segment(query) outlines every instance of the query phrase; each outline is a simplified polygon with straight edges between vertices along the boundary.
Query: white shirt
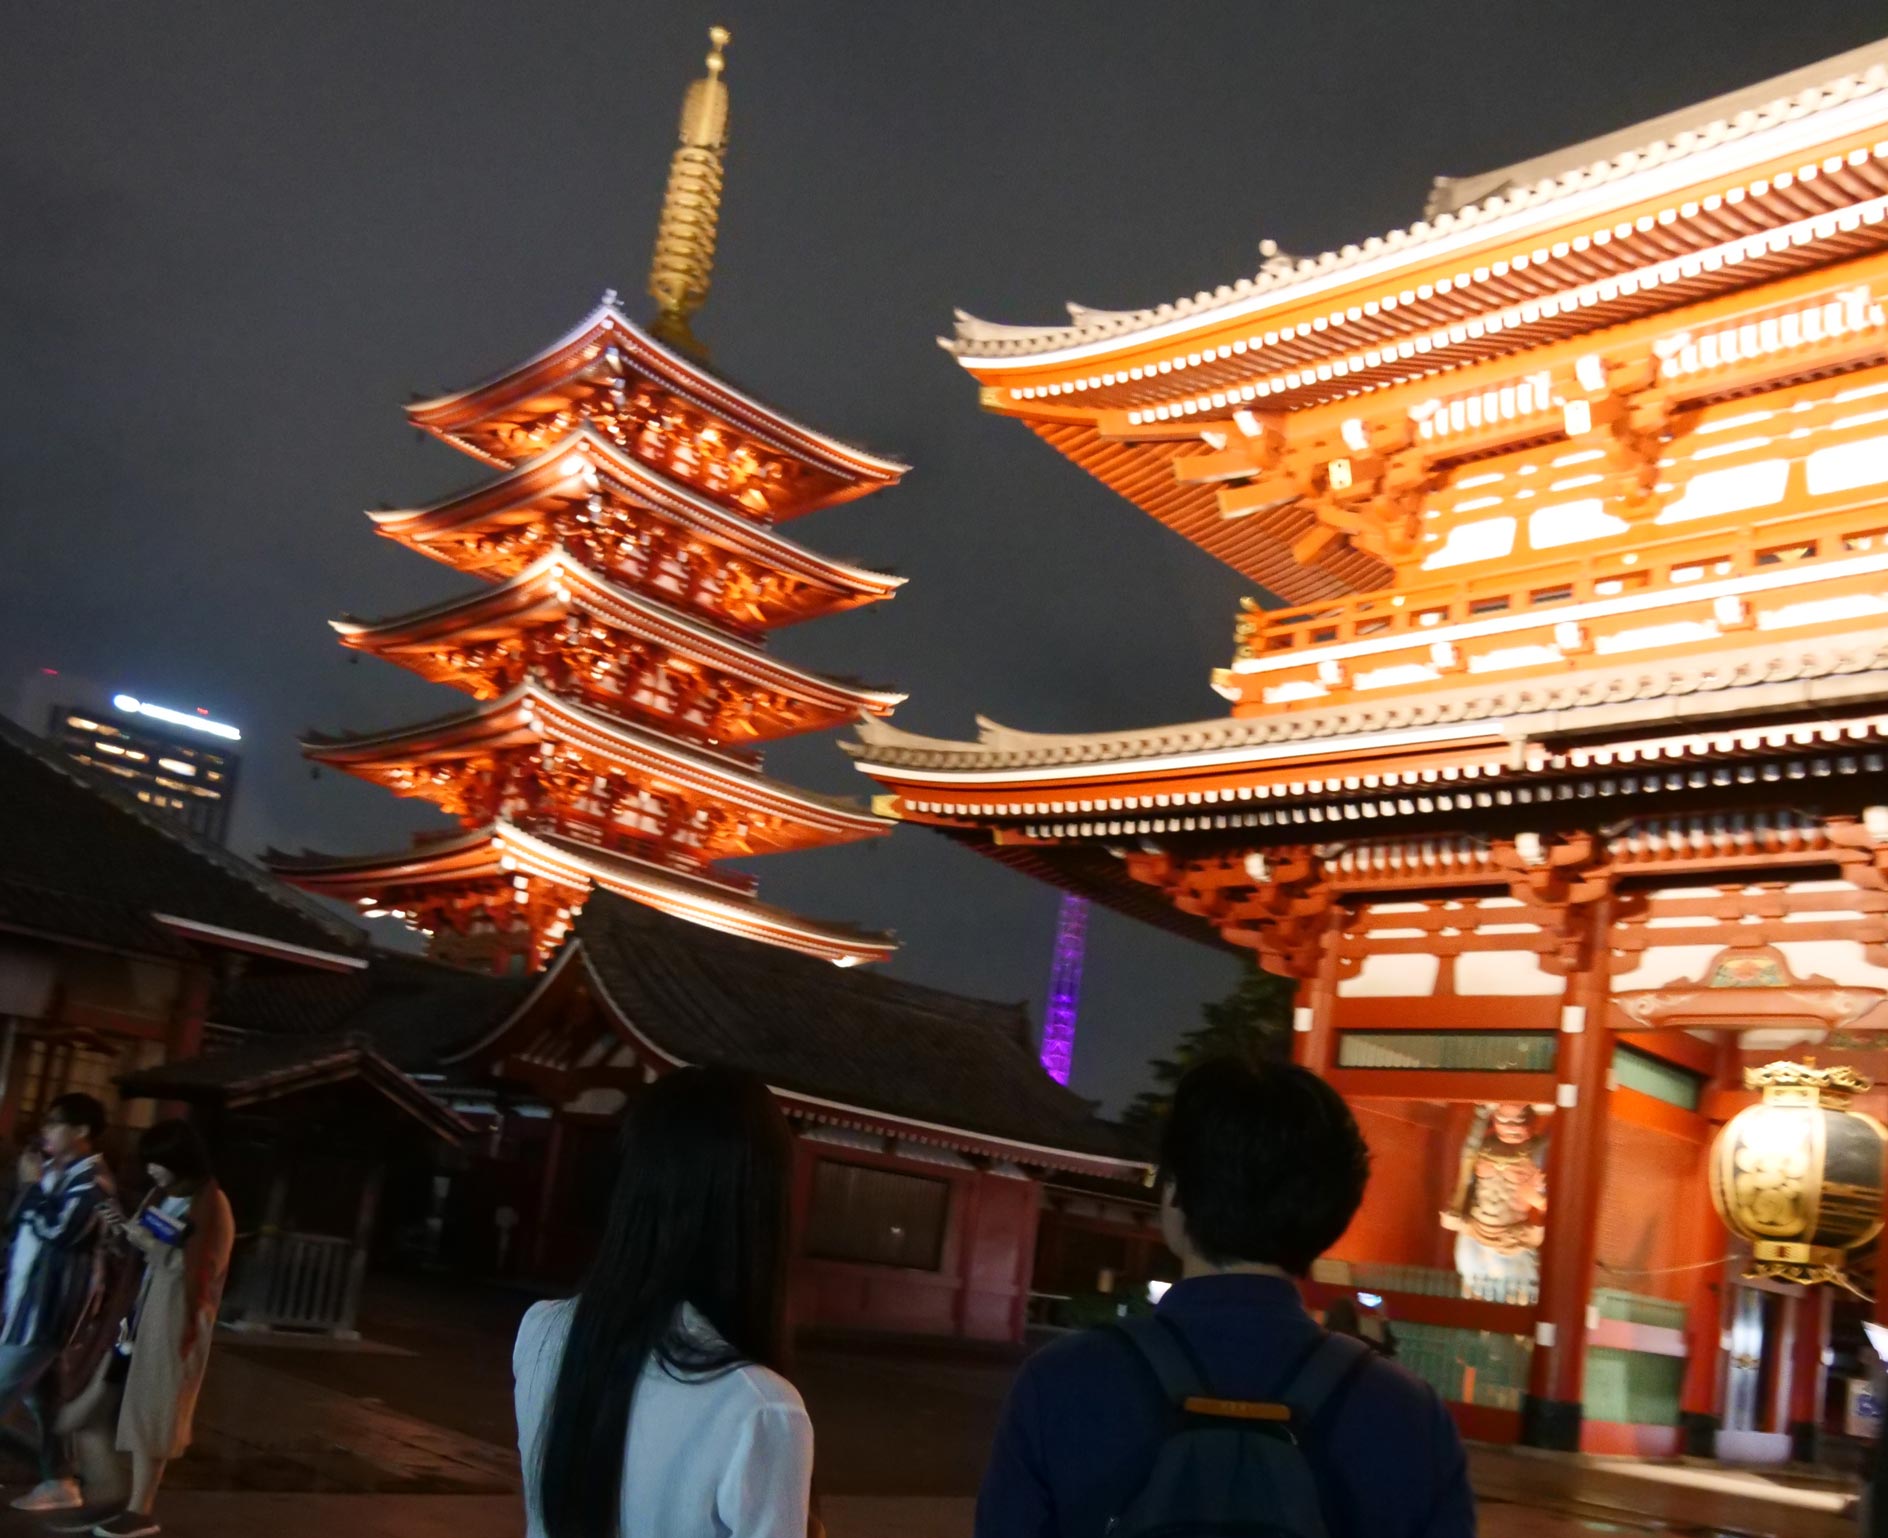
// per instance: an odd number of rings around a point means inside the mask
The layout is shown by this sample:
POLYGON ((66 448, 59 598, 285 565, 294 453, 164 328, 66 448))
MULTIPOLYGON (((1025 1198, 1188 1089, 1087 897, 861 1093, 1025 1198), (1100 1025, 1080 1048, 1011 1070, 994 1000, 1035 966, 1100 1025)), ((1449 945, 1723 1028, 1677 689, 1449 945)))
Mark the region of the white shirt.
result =
MULTIPOLYGON (((22 1221, 14 1234, 8 1259, 3 1313, 0 1317, 0 1332, 9 1332, 24 1296, 24 1291, 36 1257, 43 1243, 31 1221, 22 1221)), ((54 1191, 61 1180, 61 1170, 49 1162, 42 1172, 38 1185, 42 1194, 54 1191)))
MULTIPOLYGON (((622 1538, 806 1538, 813 1451, 812 1427, 799 1394, 783 1377, 763 1367, 746 1366, 696 1381, 679 1381, 654 1361, 643 1369, 633 1398, 623 1466, 622 1538)), ((574 1315, 574 1300, 535 1304, 524 1317, 514 1350, 515 1406, 524 1476, 528 1538, 546 1538, 537 1486, 537 1443, 548 1419, 564 1344, 574 1315)), ((685 1316, 692 1332, 712 1334, 690 1309, 685 1316)))

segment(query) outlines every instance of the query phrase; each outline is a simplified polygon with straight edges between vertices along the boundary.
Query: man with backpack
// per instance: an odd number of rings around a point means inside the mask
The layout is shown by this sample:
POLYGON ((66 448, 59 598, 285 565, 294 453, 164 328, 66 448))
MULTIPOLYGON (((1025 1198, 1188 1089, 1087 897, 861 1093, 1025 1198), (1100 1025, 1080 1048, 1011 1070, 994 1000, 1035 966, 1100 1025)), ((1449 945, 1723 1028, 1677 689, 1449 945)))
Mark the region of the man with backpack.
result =
POLYGON ((1007 1401, 977 1507, 976 1538, 1137 1538, 1193 1532, 1250 1538, 1474 1538, 1475 1518, 1464 1453, 1449 1414, 1433 1390, 1358 1341, 1325 1333, 1304 1309, 1294 1283, 1343 1234, 1361 1203, 1369 1171, 1369 1152, 1346 1104, 1327 1084, 1302 1068, 1224 1060, 1201 1065, 1182 1080, 1161 1142, 1159 1178, 1164 1239, 1182 1262, 1182 1279, 1168 1290, 1152 1317, 1071 1336, 1025 1363, 1007 1401))

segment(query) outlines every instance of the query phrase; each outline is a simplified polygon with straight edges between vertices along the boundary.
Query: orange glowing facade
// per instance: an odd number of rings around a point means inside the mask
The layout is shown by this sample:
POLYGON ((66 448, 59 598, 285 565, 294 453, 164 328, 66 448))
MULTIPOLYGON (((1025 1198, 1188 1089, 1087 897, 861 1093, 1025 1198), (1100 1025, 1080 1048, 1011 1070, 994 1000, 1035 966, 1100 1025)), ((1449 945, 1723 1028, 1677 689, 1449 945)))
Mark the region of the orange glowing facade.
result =
POLYGON ((1211 677, 1230 714, 1146 731, 1050 736, 989 725, 974 743, 922 738, 870 721, 852 752, 885 789, 884 808, 1049 881, 1198 938, 1254 951, 1267 969, 1299 980, 1296 1051, 1357 1104, 1379 1159, 1371 1198, 1323 1279, 1379 1290, 1472 1431, 1600 1450, 1778 1455, 1825 1417, 1831 1312, 1824 1295, 1741 1282, 1704 1196, 1703 1150, 1743 1096, 1741 1067, 1804 1046, 1888 1078, 1888 799, 1888 49, 1881 45, 1577 149, 1437 189, 1425 221, 1151 311, 1072 310, 1068 325, 1026 329, 963 318, 947 346, 981 386, 981 400, 1276 596, 1239 616, 1231 659, 1211 677), (1500 1106, 1532 1107, 1548 1131, 1539 1279, 1491 1289, 1460 1285, 1443 1226, 1464 1142, 1500 1106))
POLYGON ((889 955, 888 938, 789 914, 756 901, 753 879, 718 869, 721 861, 879 836, 890 825, 861 804, 783 785, 762 773, 759 749, 772 740, 890 713, 903 696, 799 669, 766 650, 776 628, 890 597, 902 580, 817 555, 778 531, 793 518, 896 484, 906 468, 808 429, 737 389, 700 361, 688 320, 706 293, 727 121, 719 31, 707 76, 689 91, 650 288, 661 313, 648 330, 630 320, 612 294, 567 337, 483 385, 406 408, 410 422, 495 472, 476 488, 426 508, 371 513, 377 532, 484 582, 471 593, 396 619, 336 621, 342 641, 472 697, 471 709, 398 730, 308 740, 310 758, 443 808, 463 829, 393 854, 272 856, 275 869, 301 887, 407 918, 448 958, 537 966, 562 939, 586 896, 597 886, 695 922, 850 965, 889 955))

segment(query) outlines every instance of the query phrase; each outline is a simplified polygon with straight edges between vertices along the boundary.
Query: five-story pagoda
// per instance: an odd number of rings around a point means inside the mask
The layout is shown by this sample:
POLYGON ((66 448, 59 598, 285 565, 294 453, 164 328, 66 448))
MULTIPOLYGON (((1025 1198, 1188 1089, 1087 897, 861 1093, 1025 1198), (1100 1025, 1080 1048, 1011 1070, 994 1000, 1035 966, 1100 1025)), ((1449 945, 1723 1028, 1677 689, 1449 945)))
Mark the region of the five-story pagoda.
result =
POLYGON ((412 423, 498 472, 476 488, 426 508, 371 513, 378 532, 483 581, 477 591, 396 619, 336 621, 342 640, 472 696, 472 708, 417 725, 305 742, 309 757, 441 806, 462 826, 394 853, 351 856, 272 854, 270 864, 300 887, 403 917, 430 935, 436 954, 500 968, 540 964, 595 886, 696 922, 849 965, 887 957, 890 939, 796 916, 757 902, 753 879, 715 868, 724 859, 828 845, 882 834, 890 825, 859 804, 790 787, 762 774, 758 748, 773 739, 890 713, 903 696, 804 671, 767 653, 774 628, 890 597, 902 580, 817 555, 776 532, 785 520, 895 484, 907 468, 804 428, 706 369, 689 321, 706 297, 713 258, 728 114, 720 28, 707 67, 686 97, 648 288, 659 312, 647 330, 629 320, 612 292, 576 329, 527 361, 474 388, 407 407, 412 423))

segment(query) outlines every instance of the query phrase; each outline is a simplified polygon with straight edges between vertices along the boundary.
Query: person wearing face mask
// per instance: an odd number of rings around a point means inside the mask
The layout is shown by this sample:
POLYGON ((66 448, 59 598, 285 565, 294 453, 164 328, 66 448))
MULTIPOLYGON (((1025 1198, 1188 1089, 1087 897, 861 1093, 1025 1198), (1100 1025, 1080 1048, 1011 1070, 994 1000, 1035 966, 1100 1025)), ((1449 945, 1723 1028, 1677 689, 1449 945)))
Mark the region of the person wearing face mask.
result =
POLYGON ((49 1392, 61 1354, 92 1310, 97 1277, 96 1257, 112 1195, 111 1179, 96 1146, 105 1128, 105 1109, 95 1097, 76 1093, 57 1097, 46 1109, 39 1139, 20 1156, 17 1189, 8 1222, 7 1271, 0 1317, 0 1416, 23 1404, 33 1417, 39 1434, 30 1445, 9 1430, 7 1438, 23 1445, 39 1465, 40 1481, 30 1492, 10 1502, 15 1509, 43 1514, 81 1508, 84 1499, 67 1463, 63 1440, 54 1430, 49 1392))
POLYGON ((142 1283, 116 1349, 116 1369, 123 1372, 123 1395, 118 1417, 116 1447, 132 1459, 131 1496, 124 1510, 97 1522, 90 1530, 98 1538, 150 1538, 162 1531, 152 1512, 167 1463, 184 1452, 191 1440, 194 1410, 205 1375, 235 1234, 231 1208, 212 1173, 209 1157, 198 1132, 187 1121, 171 1120, 152 1125, 140 1138, 139 1153, 152 1189, 136 1213, 117 1222, 118 1235, 145 1258, 142 1283))

